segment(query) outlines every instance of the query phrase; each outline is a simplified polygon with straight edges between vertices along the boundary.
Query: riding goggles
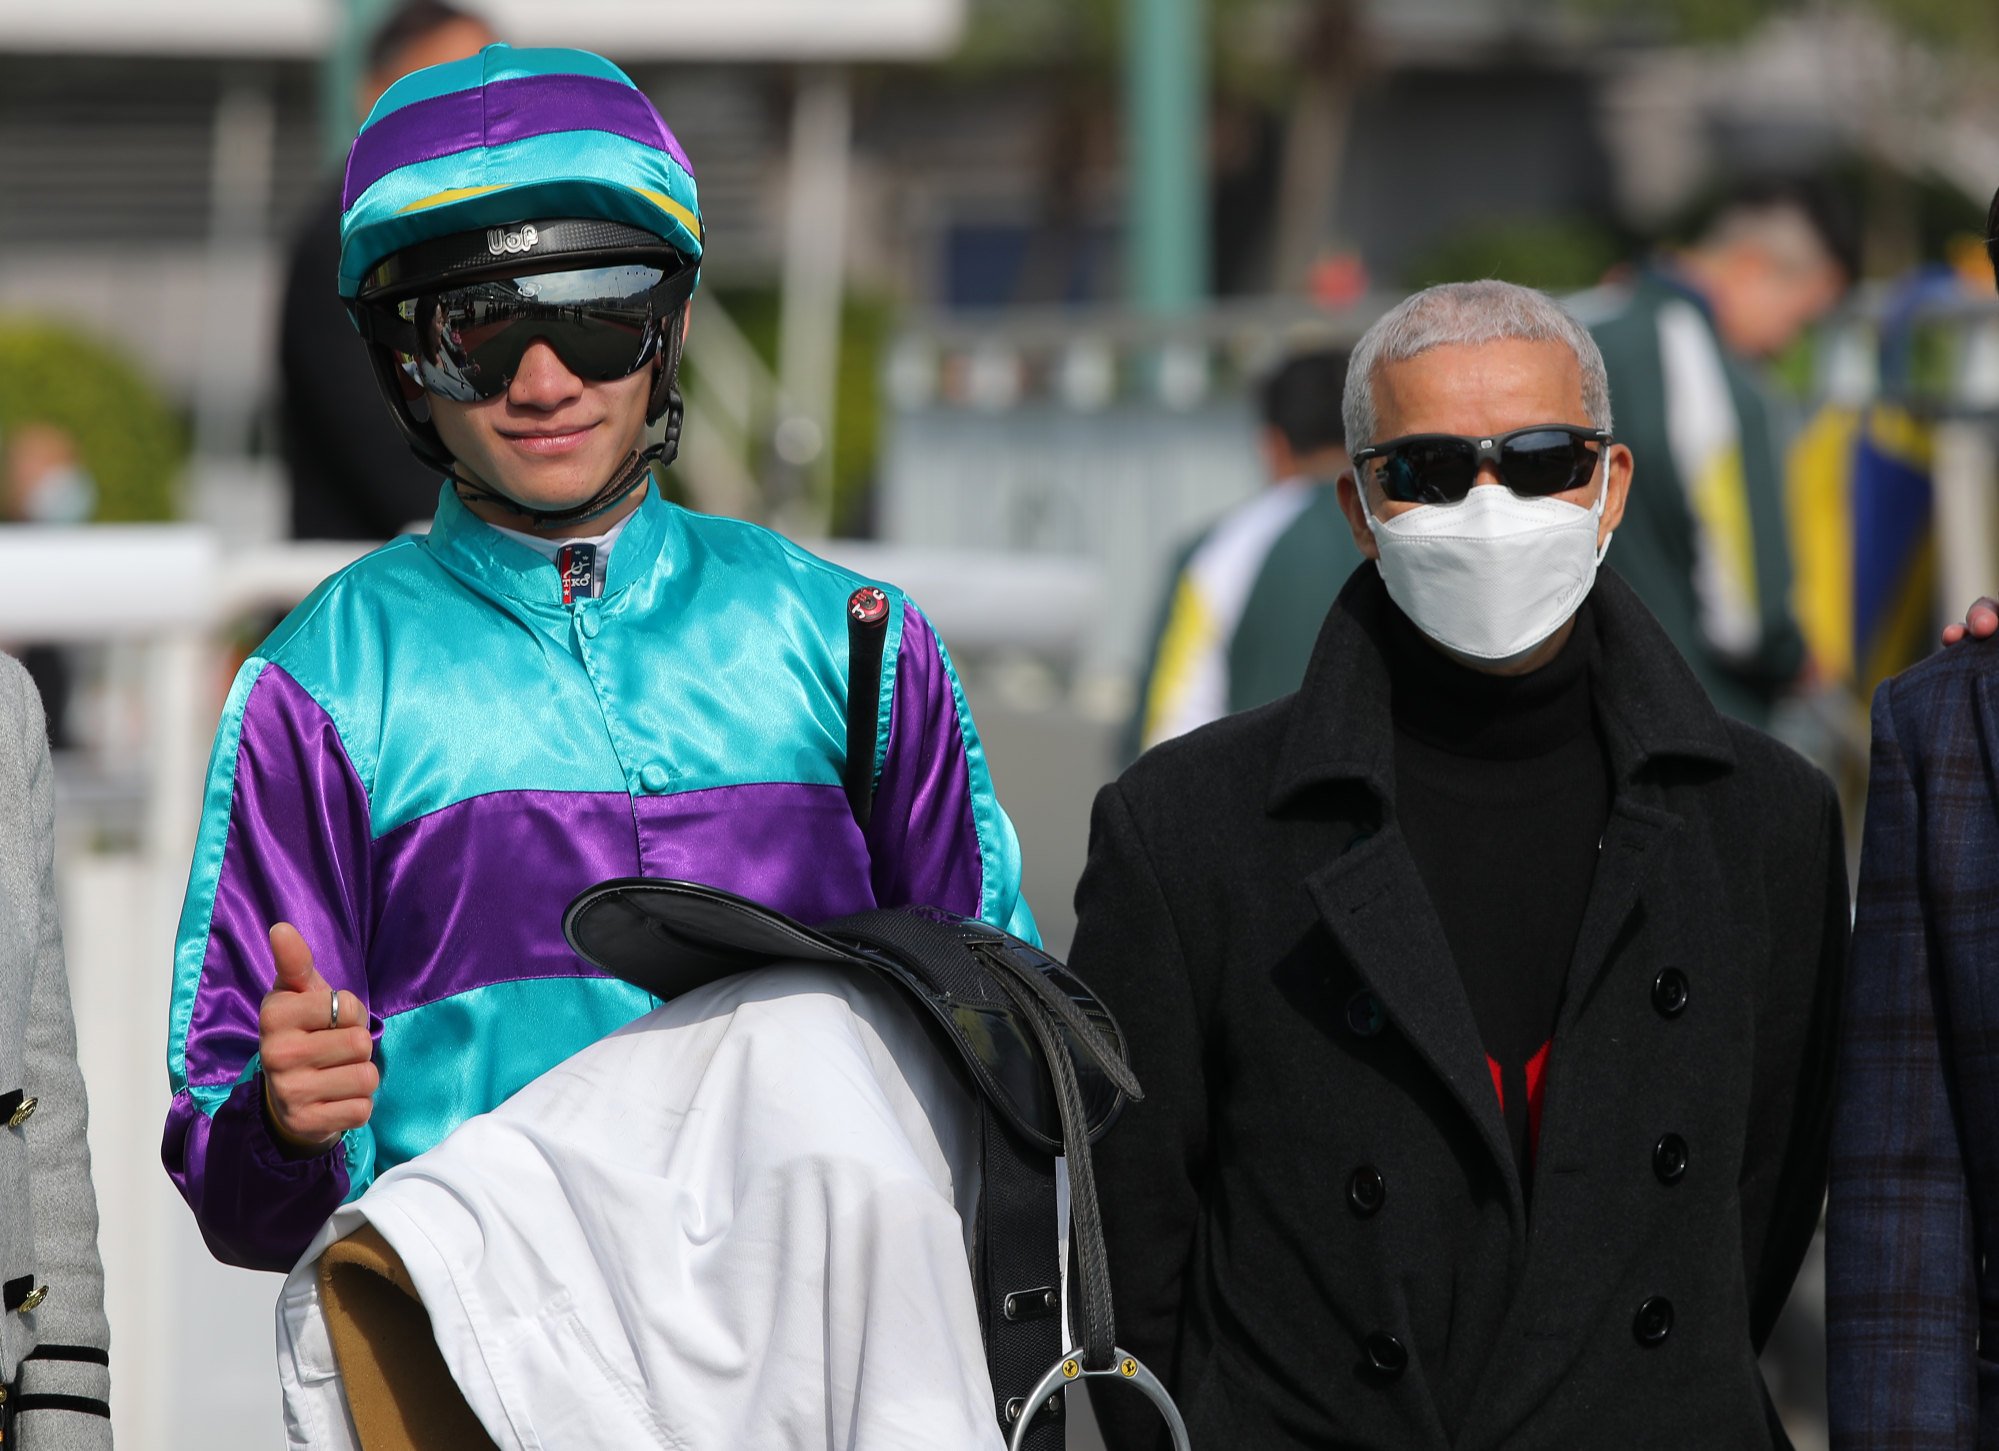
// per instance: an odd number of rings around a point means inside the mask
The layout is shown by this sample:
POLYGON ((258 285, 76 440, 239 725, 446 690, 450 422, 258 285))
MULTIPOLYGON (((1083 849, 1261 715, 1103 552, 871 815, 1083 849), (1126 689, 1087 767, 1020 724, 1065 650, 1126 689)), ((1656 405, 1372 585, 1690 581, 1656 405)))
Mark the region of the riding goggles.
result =
POLYGON ((670 271, 646 264, 624 264, 481 280, 381 304, 369 334, 398 351, 405 372, 430 393, 459 402, 479 402, 505 393, 531 344, 545 341, 569 370, 589 382, 607 382, 629 376, 648 364, 659 344, 662 322, 691 295, 696 275, 691 268, 670 271))
POLYGON ((1521 497, 1546 497, 1586 486, 1610 442, 1609 431, 1562 424, 1543 424, 1485 437, 1438 434, 1408 435, 1360 449, 1351 456, 1357 465, 1380 459, 1375 477, 1389 501, 1430 505, 1460 502, 1469 494, 1483 465, 1491 464, 1504 486, 1521 497))

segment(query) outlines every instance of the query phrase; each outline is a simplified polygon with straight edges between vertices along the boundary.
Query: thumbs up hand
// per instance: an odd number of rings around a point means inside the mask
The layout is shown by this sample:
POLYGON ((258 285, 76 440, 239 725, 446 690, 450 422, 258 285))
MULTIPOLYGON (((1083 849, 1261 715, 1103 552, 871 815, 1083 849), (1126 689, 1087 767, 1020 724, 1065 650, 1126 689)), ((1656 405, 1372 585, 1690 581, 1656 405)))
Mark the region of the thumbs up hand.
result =
POLYGON ((262 1001, 259 1017, 259 1039, 267 1117, 282 1147, 296 1155, 313 1155, 329 1150, 343 1132, 367 1123, 381 1076, 372 1062, 372 1044, 365 1007, 351 992, 334 991, 314 967, 311 950, 293 924, 280 921, 269 930, 277 983, 262 1001))

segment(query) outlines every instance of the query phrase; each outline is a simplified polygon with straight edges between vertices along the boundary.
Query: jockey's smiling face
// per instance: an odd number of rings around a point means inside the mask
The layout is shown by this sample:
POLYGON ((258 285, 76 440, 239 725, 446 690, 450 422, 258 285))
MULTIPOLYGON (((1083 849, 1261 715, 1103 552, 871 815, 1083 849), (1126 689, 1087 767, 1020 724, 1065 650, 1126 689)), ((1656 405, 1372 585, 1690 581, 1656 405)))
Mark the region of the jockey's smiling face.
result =
MULTIPOLYGON (((623 378, 602 382, 585 381, 569 368, 545 341, 530 344, 506 390, 493 398, 470 403, 429 395, 432 423, 467 477, 529 509, 558 512, 587 502, 643 443, 647 403, 656 370, 651 365, 623 378)), ((491 500, 474 500, 467 507, 490 522, 521 529, 525 520, 491 500)), ((635 509, 643 494, 636 493, 588 524, 591 531, 600 531, 635 509)), ((550 525, 536 531, 560 536, 576 532, 577 525, 550 525)))

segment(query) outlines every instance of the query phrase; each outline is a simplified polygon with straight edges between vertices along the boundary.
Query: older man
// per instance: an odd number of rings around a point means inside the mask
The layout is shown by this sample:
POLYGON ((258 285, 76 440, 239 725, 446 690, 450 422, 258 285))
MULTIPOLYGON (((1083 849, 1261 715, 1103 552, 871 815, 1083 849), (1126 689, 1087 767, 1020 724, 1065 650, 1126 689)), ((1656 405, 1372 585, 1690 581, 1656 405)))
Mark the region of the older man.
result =
POLYGON ((1170 1377, 1198 1444, 1260 1447, 1739 1447, 1784 1445, 1755 1362, 1814 1229, 1824 1184, 1833 1020, 1846 944, 1847 903, 1838 804, 1820 773, 1756 730, 1724 718, 1626 585, 1596 568, 1625 507, 1633 460, 1614 442, 1602 359, 1587 333, 1542 294, 1488 281, 1429 289, 1382 318, 1354 352, 1343 411, 1355 465, 1338 486, 1363 564, 1330 611, 1300 693, 1158 747, 1098 798, 1072 962, 1120 1016, 1148 1094, 1103 1145, 1099 1162, 1122 1339, 1170 1377))

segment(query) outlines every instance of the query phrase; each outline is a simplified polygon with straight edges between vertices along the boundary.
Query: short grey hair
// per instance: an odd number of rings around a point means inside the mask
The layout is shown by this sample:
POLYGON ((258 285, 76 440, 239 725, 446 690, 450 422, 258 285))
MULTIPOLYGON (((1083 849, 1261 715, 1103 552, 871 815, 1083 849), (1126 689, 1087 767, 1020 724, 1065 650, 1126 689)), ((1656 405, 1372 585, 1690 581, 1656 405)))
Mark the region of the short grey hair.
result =
POLYGON ((1609 388, 1603 357, 1592 335, 1559 303, 1541 291, 1494 279, 1436 285, 1410 296, 1374 323, 1362 337, 1351 356, 1341 407, 1349 453, 1377 442, 1378 419, 1374 399, 1374 375, 1382 365, 1407 360, 1438 346, 1482 344, 1512 339, 1562 342, 1570 348, 1581 367, 1583 408, 1592 426, 1608 431, 1613 427, 1609 388))

